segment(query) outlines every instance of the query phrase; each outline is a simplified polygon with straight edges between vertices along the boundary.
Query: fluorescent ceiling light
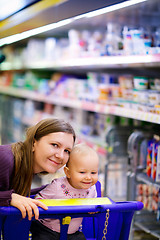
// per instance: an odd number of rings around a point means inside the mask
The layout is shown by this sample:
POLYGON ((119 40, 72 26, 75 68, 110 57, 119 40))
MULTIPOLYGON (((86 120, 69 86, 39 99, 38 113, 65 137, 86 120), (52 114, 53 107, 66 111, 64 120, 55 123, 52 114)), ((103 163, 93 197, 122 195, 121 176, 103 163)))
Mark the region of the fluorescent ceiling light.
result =
POLYGON ((0 39, 0 46, 2 46, 6 44, 10 44, 18 41, 21 40, 37 35, 41 33, 47 32, 47 31, 62 27, 62 26, 66 26, 66 25, 71 23, 72 21, 72 19, 65 19, 67 20, 58 21, 60 22, 50 24, 40 27, 30 30, 20 33, 13 35, 0 39))
POLYGON ((140 3, 147 1, 148 0, 129 0, 127 1, 113 5, 100 9, 96 10, 83 14, 67 19, 59 21, 60 22, 50 24, 40 27, 30 30, 17 34, 13 35, 0 39, 0 46, 13 43, 42 33, 46 32, 50 30, 56 29, 60 27, 65 26, 69 24, 74 21, 78 20, 82 18, 89 18, 104 14, 110 12, 117 10, 134 5, 140 3))

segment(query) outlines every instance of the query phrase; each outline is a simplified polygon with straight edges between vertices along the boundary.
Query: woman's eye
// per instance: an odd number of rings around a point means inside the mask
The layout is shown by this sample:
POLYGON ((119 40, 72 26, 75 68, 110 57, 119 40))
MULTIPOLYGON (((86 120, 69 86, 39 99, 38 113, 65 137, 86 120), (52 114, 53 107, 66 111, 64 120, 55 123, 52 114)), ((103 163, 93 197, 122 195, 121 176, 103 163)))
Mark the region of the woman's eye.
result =
POLYGON ((52 146, 57 147, 58 147, 58 145, 53 143, 52 146))
POLYGON ((70 151, 68 150, 66 150, 64 151, 70 155, 70 151))

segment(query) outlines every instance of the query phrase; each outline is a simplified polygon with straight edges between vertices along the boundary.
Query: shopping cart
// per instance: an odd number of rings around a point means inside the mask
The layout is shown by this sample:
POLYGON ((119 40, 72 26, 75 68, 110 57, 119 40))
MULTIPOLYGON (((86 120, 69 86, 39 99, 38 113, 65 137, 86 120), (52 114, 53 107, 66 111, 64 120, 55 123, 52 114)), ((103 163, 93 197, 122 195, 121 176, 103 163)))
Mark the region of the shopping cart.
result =
MULTIPOLYGON (((88 240, 98 239, 97 240, 103 239, 114 240, 128 240, 132 219, 135 211, 140 211, 143 207, 143 203, 135 201, 115 202, 110 199, 106 197, 99 197, 91 199, 67 199, 43 200, 48 206, 48 210, 39 209, 41 219, 46 218, 59 218, 61 226, 61 231, 60 240, 67 240, 67 232, 69 224, 71 218, 78 217, 84 217, 82 224, 82 230, 88 240)), ((29 231, 31 223, 27 218, 23 219, 21 218, 21 214, 19 210, 11 206, 7 207, 0 207, 0 229, 3 233, 3 240, 29 240, 29 231)))

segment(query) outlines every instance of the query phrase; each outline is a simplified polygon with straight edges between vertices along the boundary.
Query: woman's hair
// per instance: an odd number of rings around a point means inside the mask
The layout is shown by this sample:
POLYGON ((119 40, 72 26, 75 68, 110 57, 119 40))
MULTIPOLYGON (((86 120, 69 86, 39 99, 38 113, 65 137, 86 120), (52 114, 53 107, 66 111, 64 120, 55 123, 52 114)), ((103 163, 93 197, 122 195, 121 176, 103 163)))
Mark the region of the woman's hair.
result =
POLYGON ((51 133, 59 132, 63 132, 68 133, 73 135, 73 139, 75 143, 76 136, 74 130, 71 125, 63 120, 59 119, 49 118, 50 119, 46 119, 42 120, 35 125, 28 128, 26 132, 26 138, 24 142, 20 142, 14 143, 12 145, 12 150, 14 155, 15 163, 14 175, 13 178, 12 187, 15 191, 15 192, 24 196, 30 195, 30 192, 33 175, 34 174, 33 169, 33 150, 32 152, 34 142, 35 140, 39 141, 42 137, 47 135, 51 133))

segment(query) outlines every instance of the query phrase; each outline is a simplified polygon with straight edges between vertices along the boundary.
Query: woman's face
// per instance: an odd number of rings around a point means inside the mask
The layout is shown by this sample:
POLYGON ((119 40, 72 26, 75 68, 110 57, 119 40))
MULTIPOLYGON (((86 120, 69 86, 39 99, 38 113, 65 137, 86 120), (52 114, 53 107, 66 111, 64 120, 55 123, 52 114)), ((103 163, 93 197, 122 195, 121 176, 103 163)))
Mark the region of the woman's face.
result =
POLYGON ((50 173, 54 173, 60 168, 65 165, 69 158, 70 153, 74 143, 73 136, 73 135, 68 133, 62 132, 58 132, 54 133, 51 133, 43 137, 39 140, 34 142, 33 148, 34 160, 34 173, 46 172, 50 173))

